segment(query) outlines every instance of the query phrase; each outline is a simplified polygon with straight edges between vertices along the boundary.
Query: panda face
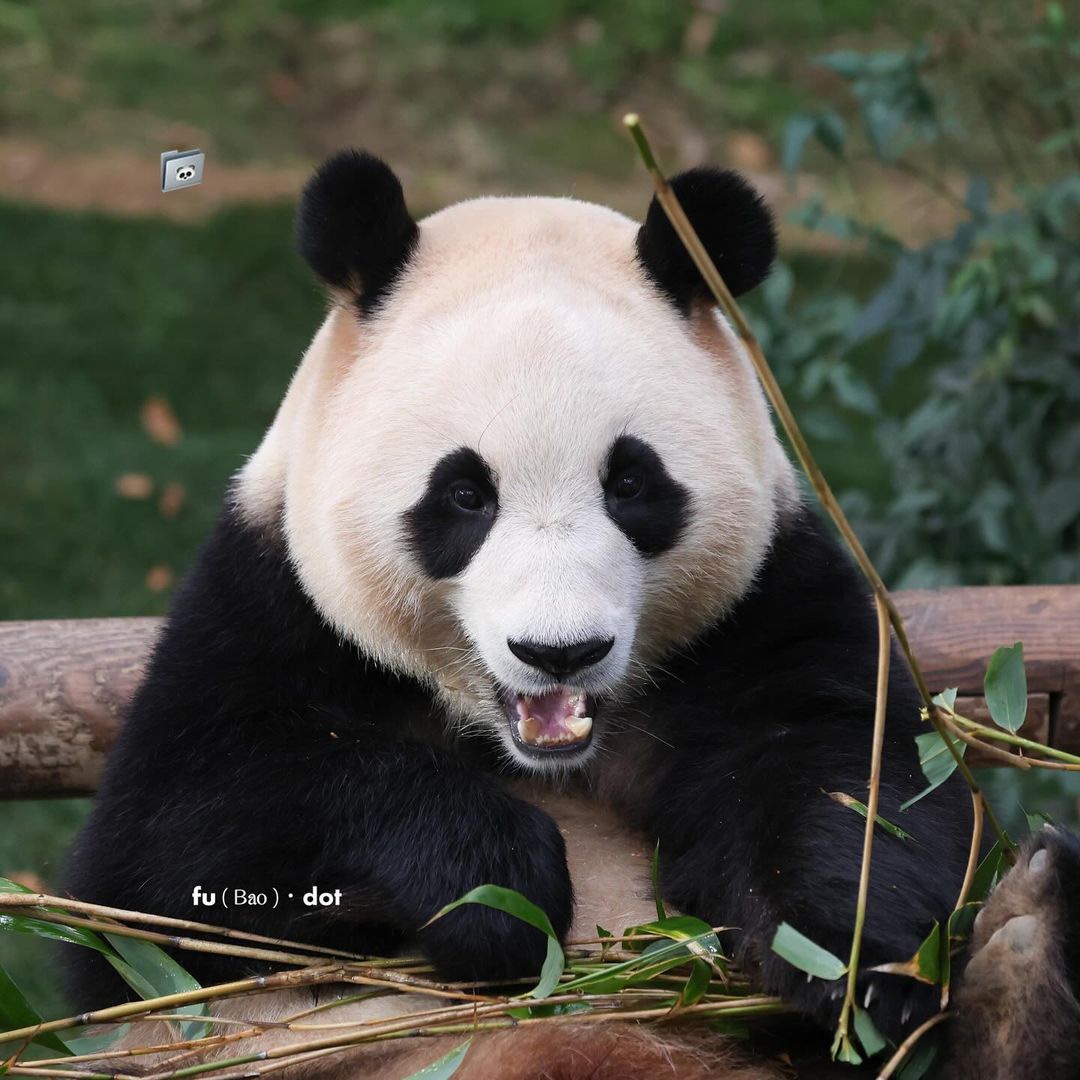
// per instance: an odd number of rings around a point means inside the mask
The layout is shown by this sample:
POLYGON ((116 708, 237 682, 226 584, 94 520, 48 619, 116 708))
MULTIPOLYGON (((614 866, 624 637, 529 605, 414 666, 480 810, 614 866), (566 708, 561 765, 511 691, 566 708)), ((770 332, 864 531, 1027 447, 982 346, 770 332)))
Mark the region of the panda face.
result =
POLYGON ((795 497, 792 470, 779 447, 752 371, 727 326, 703 306, 684 314, 649 281, 635 255, 635 223, 611 211, 567 199, 482 199, 452 207, 422 222, 408 265, 377 311, 362 318, 342 306, 332 312, 301 366, 274 426, 240 478, 238 501, 250 518, 283 515, 290 552, 304 587, 327 618, 383 665, 424 679, 438 691, 462 731, 496 737, 509 758, 533 770, 562 770, 584 764, 622 724, 622 707, 671 649, 687 644, 746 591, 767 549, 780 503, 795 497))

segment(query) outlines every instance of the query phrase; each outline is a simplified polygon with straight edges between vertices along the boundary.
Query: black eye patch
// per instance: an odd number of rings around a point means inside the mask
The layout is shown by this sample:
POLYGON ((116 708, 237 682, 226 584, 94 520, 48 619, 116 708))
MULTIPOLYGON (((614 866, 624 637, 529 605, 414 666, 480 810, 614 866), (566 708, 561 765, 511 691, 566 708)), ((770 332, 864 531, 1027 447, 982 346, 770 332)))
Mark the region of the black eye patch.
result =
POLYGON ((651 558, 675 546, 687 523, 690 500, 689 491, 671 477, 657 452, 644 441, 633 436, 624 435, 616 439, 609 452, 603 483, 606 508, 610 517, 643 555, 651 558))
POLYGON ((481 457, 471 449, 462 447, 445 455, 432 469, 424 495, 404 516, 409 547, 427 574, 436 579, 455 576, 464 570, 479 549, 495 521, 498 509, 496 487, 491 471, 481 457))

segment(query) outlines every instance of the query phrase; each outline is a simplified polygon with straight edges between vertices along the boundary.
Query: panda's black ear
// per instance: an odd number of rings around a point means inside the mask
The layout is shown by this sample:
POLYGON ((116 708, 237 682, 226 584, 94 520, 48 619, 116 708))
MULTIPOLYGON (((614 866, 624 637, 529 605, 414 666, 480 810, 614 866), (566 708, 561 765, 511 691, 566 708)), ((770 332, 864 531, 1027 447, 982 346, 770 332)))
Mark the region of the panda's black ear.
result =
MULTIPOLYGON (((747 181, 736 172, 710 167, 698 167, 681 173, 668 182, 732 294, 737 296, 755 287, 767 276, 776 253, 776 235, 771 212, 747 181)), ((638 258, 649 276, 683 312, 698 298, 711 299, 711 294, 655 196, 636 240, 638 258)))
POLYGON ((406 264, 418 240, 418 227, 407 210, 400 181, 389 167, 376 156, 357 150, 343 150, 327 159, 305 185, 296 214, 296 241, 299 252, 315 273, 325 284, 353 292, 362 311, 370 311, 390 288, 406 264))

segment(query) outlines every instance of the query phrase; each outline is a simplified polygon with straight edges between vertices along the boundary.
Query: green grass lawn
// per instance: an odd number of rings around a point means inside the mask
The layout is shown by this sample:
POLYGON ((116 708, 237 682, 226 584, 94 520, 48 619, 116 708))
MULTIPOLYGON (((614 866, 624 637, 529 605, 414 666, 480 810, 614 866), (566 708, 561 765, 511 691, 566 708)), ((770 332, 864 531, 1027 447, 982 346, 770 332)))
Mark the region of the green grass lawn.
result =
MULTIPOLYGON (((148 569, 162 564, 181 574, 215 514, 225 482, 258 441, 323 310, 323 298, 291 247, 291 209, 282 207, 233 210, 197 227, 71 214, 0 204, 0 231, 8 257, 0 261, 0 477, 0 619, 163 613, 169 595, 146 587, 148 569), (169 521, 159 513, 156 497, 145 501, 122 500, 113 489, 117 475, 129 472, 147 473, 159 488, 169 482, 185 485, 187 500, 179 515, 169 521), (167 398, 184 430, 178 445, 166 447, 149 440, 140 423, 140 406, 151 394, 167 398)), ((84 800, 0 805, 0 874, 31 870, 55 884, 63 853, 86 809, 84 800)), ((0 959, 43 1011, 54 1014, 61 1008, 52 969, 37 942, 0 933, 0 959)))

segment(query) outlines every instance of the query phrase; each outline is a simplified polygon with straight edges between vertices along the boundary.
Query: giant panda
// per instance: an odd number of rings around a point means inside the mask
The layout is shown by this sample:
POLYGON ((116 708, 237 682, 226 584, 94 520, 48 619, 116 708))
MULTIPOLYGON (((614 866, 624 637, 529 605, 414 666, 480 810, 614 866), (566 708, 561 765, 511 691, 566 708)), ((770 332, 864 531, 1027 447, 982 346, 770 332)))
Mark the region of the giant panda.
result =
MULTIPOLYGON (((578 927, 648 914, 647 856, 658 843, 661 892, 670 906, 726 928, 729 948, 763 991, 782 996, 826 1033, 841 1005, 837 984, 806 977, 769 948, 781 920, 841 956, 850 946, 864 821, 826 793, 866 790, 878 645, 873 608, 861 576, 802 494, 748 360, 654 199, 643 223, 571 198, 476 198, 414 222, 395 174, 373 155, 349 150, 329 159, 306 185, 296 218, 299 251, 326 288, 330 306, 262 443, 230 485, 218 521, 181 588, 111 756, 91 815, 73 850, 67 889, 84 900, 189 918, 211 914, 192 905, 194 889, 280 892, 280 906, 214 910, 214 922, 366 954, 419 947, 445 979, 503 981, 540 968, 545 946, 539 931, 490 909, 469 906, 426 926, 435 911, 482 882, 513 887, 542 907, 561 937, 578 927), (311 909, 300 902, 309 886, 341 891, 339 904, 311 909)), ((1044 1079, 1078 1075, 1078 935, 1064 902, 1080 885, 1080 849, 1067 833, 1048 829, 1033 842, 984 914, 955 1023, 953 1076, 1008 1077, 1018 1055, 1044 1079)), ((933 922, 946 919, 962 886, 972 824, 970 798, 955 778, 901 813, 924 783, 918 762, 919 700, 903 662, 892 658, 880 809, 916 839, 876 836, 858 996, 881 1031, 896 1042, 937 1010, 937 989, 872 967, 912 956, 933 922)), ((565 1039, 526 1030, 478 1039, 459 1076, 776 1076, 776 1063, 738 1051, 722 1037, 567 1026, 565 1039)), ((672 185, 734 295, 761 283, 775 255, 774 224, 758 195, 734 173, 697 167, 672 185)), ((404 1075, 437 1055, 432 1043, 321 1063, 339 1075, 404 1075)), ((98 958, 75 950, 69 972, 80 1009, 116 1002, 126 990, 98 958)), ((236 960, 185 952, 183 962, 204 983, 238 976, 236 960)))

